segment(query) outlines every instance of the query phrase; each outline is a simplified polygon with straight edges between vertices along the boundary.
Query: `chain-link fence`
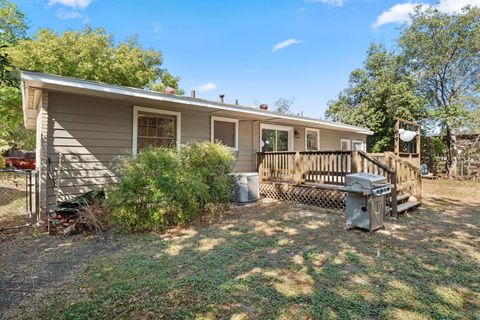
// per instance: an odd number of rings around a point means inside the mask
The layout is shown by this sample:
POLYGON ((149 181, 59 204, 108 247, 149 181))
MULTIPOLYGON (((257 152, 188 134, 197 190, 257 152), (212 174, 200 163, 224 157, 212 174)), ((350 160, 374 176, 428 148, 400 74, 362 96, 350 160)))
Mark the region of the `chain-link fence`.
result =
POLYGON ((0 170, 0 230, 14 227, 25 226, 33 224, 37 216, 37 192, 35 192, 36 180, 36 172, 29 170, 11 170, 0 170))

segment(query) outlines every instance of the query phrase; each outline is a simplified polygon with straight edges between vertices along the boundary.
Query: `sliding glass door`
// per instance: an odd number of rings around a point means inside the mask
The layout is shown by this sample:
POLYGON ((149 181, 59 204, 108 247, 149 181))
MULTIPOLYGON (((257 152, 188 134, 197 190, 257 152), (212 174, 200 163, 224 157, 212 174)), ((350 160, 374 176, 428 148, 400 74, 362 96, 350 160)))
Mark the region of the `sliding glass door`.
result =
POLYGON ((281 151, 291 151, 293 148, 293 143, 292 139, 293 133, 293 128, 289 127, 280 126, 264 124, 261 124, 261 143, 260 147, 262 152, 281 151))

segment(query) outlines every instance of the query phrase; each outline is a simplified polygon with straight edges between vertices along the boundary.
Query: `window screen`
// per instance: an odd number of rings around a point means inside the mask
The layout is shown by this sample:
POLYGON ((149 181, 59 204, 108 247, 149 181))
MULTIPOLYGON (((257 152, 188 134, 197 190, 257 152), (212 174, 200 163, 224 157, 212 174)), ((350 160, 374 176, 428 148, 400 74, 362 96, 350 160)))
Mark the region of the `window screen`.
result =
POLYGON ((350 143, 351 143, 349 139, 341 139, 341 150, 348 151, 346 150, 351 150, 351 148, 350 143))
POLYGON ((176 144, 176 117, 158 114, 144 113, 139 113, 137 121, 138 121, 137 146, 138 150, 140 150, 150 146, 157 147, 174 147, 176 144))
POLYGON ((224 121, 214 120, 214 131, 213 129, 214 135, 214 141, 218 141, 231 148, 236 148, 236 123, 224 121))

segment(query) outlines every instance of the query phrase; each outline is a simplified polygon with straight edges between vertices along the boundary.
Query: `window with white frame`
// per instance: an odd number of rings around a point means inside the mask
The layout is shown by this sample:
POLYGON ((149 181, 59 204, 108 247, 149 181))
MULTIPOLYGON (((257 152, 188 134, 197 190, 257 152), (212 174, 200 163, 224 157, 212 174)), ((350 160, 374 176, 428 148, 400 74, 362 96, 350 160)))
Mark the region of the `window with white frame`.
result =
POLYGON ((351 140, 349 139, 341 139, 340 144, 340 150, 345 151, 347 151, 351 150, 351 140))
POLYGON ((275 152, 280 151, 289 151, 293 150, 293 128, 291 127, 274 125, 266 124, 260 124, 260 148, 262 152, 266 152, 273 151, 275 152))
POLYGON ((234 150, 238 150, 238 119, 227 118, 221 117, 211 117, 211 141, 213 142, 218 141, 234 150))
POLYGON ((355 150, 366 151, 366 146, 365 142, 358 140, 352 140, 352 150, 357 151, 355 150))
POLYGON ((139 151, 148 147, 174 147, 179 145, 180 141, 180 113, 176 112, 134 106, 133 125, 133 136, 132 151, 134 155, 139 151))
POLYGON ((320 147, 320 130, 318 129, 306 128, 305 131, 305 147, 307 151, 318 151, 320 147))

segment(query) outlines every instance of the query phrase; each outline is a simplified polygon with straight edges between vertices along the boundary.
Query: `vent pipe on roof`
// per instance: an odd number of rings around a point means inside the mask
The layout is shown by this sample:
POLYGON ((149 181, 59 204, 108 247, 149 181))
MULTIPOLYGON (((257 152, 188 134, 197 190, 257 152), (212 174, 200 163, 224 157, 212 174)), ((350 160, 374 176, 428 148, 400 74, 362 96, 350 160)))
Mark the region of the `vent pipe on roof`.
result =
POLYGON ((258 107, 263 110, 268 110, 268 105, 266 104, 262 104, 258 107))
POLYGON ((221 104, 222 103, 224 103, 224 99, 225 95, 224 94, 220 94, 219 96, 221 104))
POLYGON ((175 93, 175 89, 170 87, 166 87, 164 90, 164 93, 169 94, 173 94, 175 93))
POLYGON ((196 94, 195 90, 191 90, 191 96, 192 98, 196 98, 196 94))
POLYGON ((235 105, 239 105, 238 99, 235 100, 235 105))

